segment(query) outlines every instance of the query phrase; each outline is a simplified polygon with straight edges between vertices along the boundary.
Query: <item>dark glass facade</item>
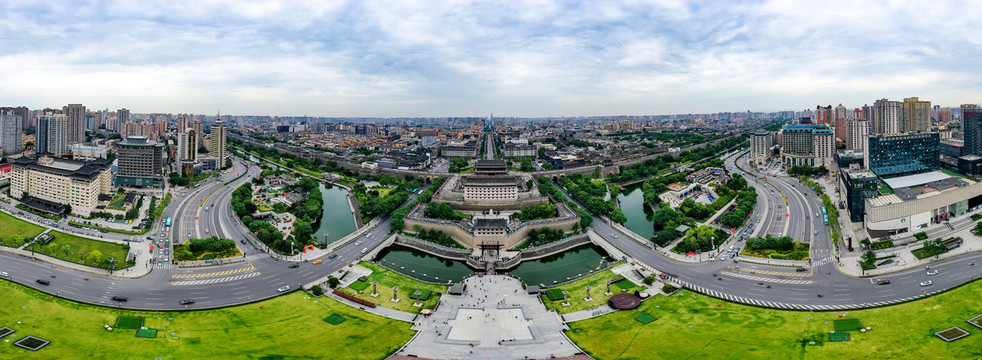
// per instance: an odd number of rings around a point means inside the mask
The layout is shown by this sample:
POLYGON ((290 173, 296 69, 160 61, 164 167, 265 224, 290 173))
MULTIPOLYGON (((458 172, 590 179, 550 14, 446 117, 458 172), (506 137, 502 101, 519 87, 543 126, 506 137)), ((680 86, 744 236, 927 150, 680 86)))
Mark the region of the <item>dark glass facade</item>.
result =
POLYGON ((873 173, 863 170, 858 171, 844 171, 839 175, 842 177, 847 205, 852 222, 862 222, 865 211, 865 199, 875 197, 877 192, 878 179, 873 173))
POLYGON ((967 155, 969 154, 982 156, 982 111, 965 110, 963 116, 963 126, 964 144, 963 155, 967 155))
POLYGON ((867 148, 869 161, 868 168, 877 175, 884 178, 916 174, 939 169, 940 165, 940 138, 938 133, 923 133, 917 134, 871 137, 867 148))

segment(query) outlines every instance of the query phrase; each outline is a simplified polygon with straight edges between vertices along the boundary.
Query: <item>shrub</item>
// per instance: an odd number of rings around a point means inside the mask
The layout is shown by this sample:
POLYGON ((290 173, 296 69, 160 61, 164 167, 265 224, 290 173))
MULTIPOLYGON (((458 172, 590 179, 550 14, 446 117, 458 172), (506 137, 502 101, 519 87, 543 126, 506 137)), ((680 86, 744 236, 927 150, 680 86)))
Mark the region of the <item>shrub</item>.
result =
POLYGON ((650 285, 655 281, 655 278, 652 276, 648 276, 644 278, 643 281, 645 284, 650 285))
POLYGON ((981 219, 982 219, 982 214, 973 214, 972 213, 971 218, 973 221, 977 221, 981 219))
POLYGON ((340 284, 340 280, 337 278, 332 276, 328 278, 328 283, 331 288, 335 288, 340 284))
POLYGON ((928 237, 925 232, 919 232, 912 235, 918 240, 924 240, 928 238, 928 237))
POLYGON ((676 291, 678 289, 672 285, 666 284, 662 287, 662 292, 667 293, 665 294, 670 294, 676 291))
POLYGON ((320 285, 315 285, 309 289, 315 295, 319 296, 323 294, 325 292, 324 291, 320 285))

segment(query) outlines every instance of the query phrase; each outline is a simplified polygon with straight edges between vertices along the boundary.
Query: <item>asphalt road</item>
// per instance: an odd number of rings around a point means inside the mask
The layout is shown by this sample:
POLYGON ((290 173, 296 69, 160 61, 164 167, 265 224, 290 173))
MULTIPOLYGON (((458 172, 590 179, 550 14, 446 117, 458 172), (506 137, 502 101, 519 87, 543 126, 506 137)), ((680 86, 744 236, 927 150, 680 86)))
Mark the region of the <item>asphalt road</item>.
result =
MULTIPOLYGON (((277 261, 249 245, 240 246, 246 236, 232 216, 229 201, 232 190, 255 174, 227 184, 208 184, 177 198, 164 214, 180 219, 193 215, 199 218, 192 223, 176 222, 171 236, 187 235, 187 231, 209 234, 235 239, 247 256, 248 262, 193 269, 156 268, 148 275, 136 279, 91 274, 65 269, 26 257, 0 252, 0 271, 11 273, 11 280, 39 290, 84 302, 125 308, 170 310, 186 308, 178 303, 184 299, 193 299, 197 302, 187 308, 210 308, 244 303, 278 295, 277 288, 288 285, 296 290, 298 284, 310 282, 334 272, 362 256, 361 249, 374 247, 384 240, 390 229, 387 219, 359 239, 360 245, 349 244, 336 250, 337 259, 322 257, 323 263, 300 262, 299 268, 291 269, 288 261, 277 261), (113 296, 127 296, 129 301, 122 304, 109 299, 113 296), (36 279, 48 279, 52 285, 45 286, 35 283, 36 279), (201 206, 201 199, 217 187, 215 192, 201 206)), ((982 275, 982 254, 966 254, 932 265, 940 274, 927 277, 925 269, 913 269, 878 277, 891 280, 891 285, 876 285, 871 279, 851 277, 838 271, 834 261, 814 264, 808 273, 798 273, 793 268, 747 264, 730 260, 696 263, 684 263, 673 260, 626 236, 611 236, 619 232, 596 217, 591 227, 600 235, 629 255, 649 266, 666 273, 693 289, 730 300, 768 307, 814 309, 850 308, 904 301, 962 284, 982 275), (934 284, 925 288, 917 284, 924 280, 932 280, 934 284)), ((813 215, 820 207, 817 196, 801 194, 804 189, 793 180, 769 177, 767 182, 789 196, 787 206, 791 218, 788 230, 791 235, 822 229, 813 215)), ((829 248, 828 231, 820 231, 818 236, 812 235, 813 253, 829 248)), ((222 177, 227 181, 237 176, 245 165, 237 159, 235 170, 222 177)), ((769 216, 782 210, 768 206, 764 211, 769 216)))

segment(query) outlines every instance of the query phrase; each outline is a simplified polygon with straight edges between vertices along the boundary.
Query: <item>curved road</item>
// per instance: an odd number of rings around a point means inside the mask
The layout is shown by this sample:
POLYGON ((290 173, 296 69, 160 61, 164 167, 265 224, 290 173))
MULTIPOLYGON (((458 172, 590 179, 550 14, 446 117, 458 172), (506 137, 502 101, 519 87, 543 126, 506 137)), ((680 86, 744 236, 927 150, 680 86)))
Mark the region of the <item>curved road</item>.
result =
MULTIPOLYGON (((185 241, 188 232, 202 236, 216 235, 237 240, 248 262, 193 269, 173 269, 165 265, 140 278, 94 275, 52 266, 47 263, 8 253, 0 253, 1 270, 12 274, 11 280, 39 290, 88 303, 127 308, 164 310, 183 309, 180 300, 193 299, 197 302, 189 308, 207 308, 239 304, 275 296, 279 287, 289 285, 295 290, 300 283, 308 283, 332 273, 361 257, 361 248, 376 246, 384 240, 390 229, 387 220, 359 238, 361 245, 346 245, 336 250, 337 259, 322 258, 322 265, 302 261, 297 269, 288 268, 290 262, 273 259, 243 240, 249 238, 232 214, 229 203, 232 190, 259 173, 256 167, 248 167, 248 175, 235 181, 230 181, 246 169, 245 163, 235 158, 235 167, 217 181, 176 197, 165 213, 176 220, 171 236, 176 241, 185 241), (116 295, 129 297, 129 302, 117 303, 109 299, 116 295), (42 286, 35 283, 38 278, 50 279, 51 286, 42 286), (214 190, 202 204, 202 199, 214 190)), ((761 226, 812 242, 812 259, 827 257, 827 261, 816 261, 808 273, 800 273, 791 268, 740 263, 729 260, 697 263, 686 263, 673 260, 626 236, 610 236, 618 232, 598 217, 591 226, 596 232, 623 251, 646 265, 666 273, 695 290, 730 300, 767 307, 809 309, 839 309, 900 302, 959 285, 982 275, 982 265, 971 267, 968 263, 982 261, 982 254, 970 253, 937 263, 932 268, 940 271, 940 275, 928 277, 923 269, 913 269, 879 277, 892 280, 890 285, 875 285, 869 278, 856 278, 839 272, 832 255, 827 228, 813 215, 821 206, 815 194, 802 193, 805 189, 793 180, 769 176, 759 181, 748 179, 765 201, 758 204, 761 226), (929 279, 934 281, 934 286, 922 287, 917 283, 929 279), (785 204, 778 192, 788 197, 785 204), (779 214, 784 219, 774 221, 779 214)), ((727 163, 728 168, 735 170, 732 158, 727 163)))

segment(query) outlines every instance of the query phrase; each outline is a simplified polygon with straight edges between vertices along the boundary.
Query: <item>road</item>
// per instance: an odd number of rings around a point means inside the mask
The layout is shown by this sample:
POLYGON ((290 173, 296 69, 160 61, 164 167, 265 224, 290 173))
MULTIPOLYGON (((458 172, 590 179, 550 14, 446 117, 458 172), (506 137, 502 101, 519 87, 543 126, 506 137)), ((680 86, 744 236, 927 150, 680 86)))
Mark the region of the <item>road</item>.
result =
MULTIPOLYGON (((312 282, 357 261, 363 248, 372 248, 384 240, 390 229, 387 219, 358 239, 359 245, 349 244, 335 250, 336 259, 321 257, 322 263, 300 262, 299 268, 291 269, 288 261, 277 261, 250 245, 240 243, 248 238, 232 214, 229 199, 234 189, 258 173, 258 168, 250 167, 248 176, 231 181, 247 168, 241 160, 235 158, 235 168, 219 180, 175 198, 165 214, 181 221, 175 222, 171 237, 184 242, 188 232, 235 239, 246 255, 247 262, 193 269, 175 269, 163 266, 140 278, 94 275, 58 267, 22 256, 0 253, 1 270, 12 274, 11 280, 39 290, 88 303, 135 309, 175 310, 186 308, 178 303, 184 299, 194 299, 196 303, 187 308, 212 308, 254 301, 278 295, 277 288, 286 285, 296 288, 298 284, 312 282), (128 296, 129 302, 118 303, 109 299, 113 296, 128 296), (51 286, 38 285, 36 279, 49 279, 51 286), (197 220, 187 220, 193 215, 197 220)), ((653 251, 649 244, 641 244, 622 234, 598 217, 590 227, 629 256, 678 280, 690 288, 724 299, 767 307, 825 310, 887 304, 908 300, 933 292, 957 286, 982 275, 982 265, 969 267, 970 263, 982 262, 982 254, 970 253, 931 265, 940 275, 927 276, 924 269, 912 269, 878 277, 891 280, 891 285, 876 285, 871 279, 851 277, 839 271, 834 261, 814 262, 808 272, 797 272, 793 268, 750 264, 732 260, 695 263, 680 262, 653 251), (933 286, 921 287, 917 283, 932 279, 933 286)), ((782 211, 780 197, 760 193, 769 187, 787 196, 785 218, 790 217, 782 233, 811 241, 813 259, 830 258, 828 232, 814 214, 821 206, 817 197, 809 193, 792 178, 768 176, 766 180, 751 182, 765 200, 758 205, 762 213, 761 226, 774 227, 772 222, 764 222, 782 211)))

